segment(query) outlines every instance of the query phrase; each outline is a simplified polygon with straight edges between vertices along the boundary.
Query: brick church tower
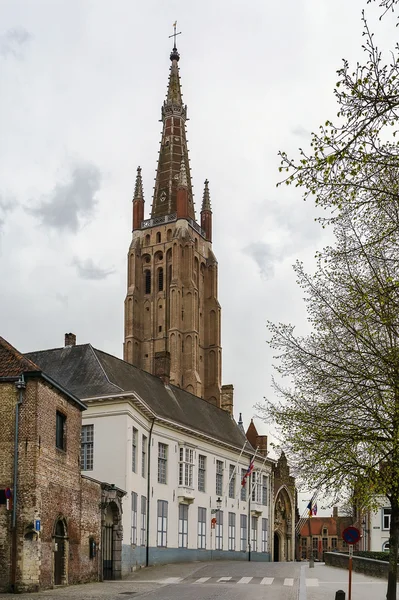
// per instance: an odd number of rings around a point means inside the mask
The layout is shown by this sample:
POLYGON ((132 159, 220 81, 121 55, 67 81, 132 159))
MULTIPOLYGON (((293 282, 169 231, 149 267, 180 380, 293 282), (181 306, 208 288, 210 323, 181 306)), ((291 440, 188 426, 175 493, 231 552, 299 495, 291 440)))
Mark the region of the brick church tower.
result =
POLYGON ((128 278, 125 305, 125 331, 124 356, 125 360, 219 406, 221 389, 221 320, 220 307, 217 297, 218 277, 217 262, 212 250, 212 215, 208 182, 205 181, 199 226, 196 220, 186 137, 187 106, 183 105, 179 72, 179 54, 175 45, 170 56, 171 63, 167 95, 162 107, 163 128, 150 219, 144 219, 144 198, 140 166, 137 171, 133 202, 133 236, 128 255, 128 278))

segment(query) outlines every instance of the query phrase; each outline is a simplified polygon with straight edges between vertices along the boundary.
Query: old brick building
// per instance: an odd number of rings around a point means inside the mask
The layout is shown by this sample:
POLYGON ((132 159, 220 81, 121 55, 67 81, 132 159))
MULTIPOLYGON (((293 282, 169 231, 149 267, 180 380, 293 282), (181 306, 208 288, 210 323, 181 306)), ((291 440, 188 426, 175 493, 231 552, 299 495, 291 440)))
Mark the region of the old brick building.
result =
POLYGON ((32 591, 57 585, 97 580, 102 574, 102 564, 97 550, 101 543, 102 527, 109 509, 115 507, 115 539, 121 535, 120 514, 120 492, 108 485, 80 475, 81 412, 86 408, 79 399, 41 371, 37 365, 26 358, 0 337, 0 420, 2 427, 0 442, 0 560, 0 591, 32 591))
POLYGON ((315 560, 323 560, 323 553, 327 551, 348 551, 348 547, 341 536, 345 528, 353 524, 353 517, 342 516, 338 516, 338 509, 334 506, 332 517, 317 517, 313 516, 307 519, 303 519, 300 529, 300 535, 298 551, 298 555, 300 559, 309 559, 311 552, 315 560))

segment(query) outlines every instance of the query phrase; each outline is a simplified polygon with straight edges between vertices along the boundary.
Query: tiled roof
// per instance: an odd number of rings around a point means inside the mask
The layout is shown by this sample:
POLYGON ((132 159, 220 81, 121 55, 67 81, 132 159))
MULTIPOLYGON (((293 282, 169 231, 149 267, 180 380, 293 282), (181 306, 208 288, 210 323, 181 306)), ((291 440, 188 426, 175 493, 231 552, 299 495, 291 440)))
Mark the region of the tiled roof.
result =
MULTIPOLYGON (((311 536, 323 536, 323 528, 327 528, 329 536, 340 536, 346 527, 352 524, 352 520, 351 517, 341 516, 336 517, 311 517, 310 521, 311 529, 311 536)), ((309 518, 301 528, 300 535, 303 537, 309 537, 309 518)))
POLYGON ((0 377, 19 377, 22 373, 35 371, 40 372, 40 368, 33 362, 19 352, 10 344, 6 340, 0 336, 0 377))
POLYGON ((175 386, 165 386, 160 379, 118 358, 96 349, 89 344, 28 353, 27 357, 33 360, 51 377, 82 400, 95 397, 106 397, 124 392, 135 392, 150 408, 158 416, 242 449, 245 439, 243 433, 229 413, 175 386))

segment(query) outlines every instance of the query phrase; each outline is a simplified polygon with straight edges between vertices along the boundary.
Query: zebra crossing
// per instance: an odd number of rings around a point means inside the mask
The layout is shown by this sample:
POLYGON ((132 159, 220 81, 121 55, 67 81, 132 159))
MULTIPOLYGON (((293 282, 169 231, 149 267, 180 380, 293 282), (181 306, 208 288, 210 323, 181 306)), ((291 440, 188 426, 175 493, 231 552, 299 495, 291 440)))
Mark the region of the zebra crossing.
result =
MULTIPOLYGON (((281 585, 288 587, 294 587, 294 578, 258 577, 245 576, 240 578, 229 576, 223 576, 221 577, 202 577, 195 579, 186 579, 178 577, 170 577, 162 580, 162 584, 178 584, 180 583, 196 585, 226 583, 237 585, 262 585, 266 586, 281 585)), ((318 587, 319 583, 318 579, 306 579, 306 587, 318 587)))

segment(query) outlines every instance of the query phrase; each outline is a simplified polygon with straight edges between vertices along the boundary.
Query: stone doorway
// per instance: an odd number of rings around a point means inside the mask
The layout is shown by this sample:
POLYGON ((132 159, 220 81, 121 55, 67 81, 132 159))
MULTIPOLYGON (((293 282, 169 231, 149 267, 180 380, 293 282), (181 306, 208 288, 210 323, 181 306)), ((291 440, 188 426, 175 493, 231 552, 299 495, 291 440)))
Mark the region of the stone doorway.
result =
POLYGON ((67 573, 66 564, 66 560, 67 552, 66 554, 67 538, 67 528, 64 519, 58 519, 55 524, 54 533, 54 573, 53 575, 54 585, 65 585, 67 582, 66 571, 67 573))
POLYGON ((276 533, 274 533, 274 541, 273 560, 275 562, 279 562, 280 560, 280 539, 278 534, 276 533))
POLYGON ((102 525, 102 538, 101 542, 102 550, 102 576, 104 580, 112 580, 121 578, 121 547, 122 539, 121 516, 121 512, 115 502, 111 501, 106 505, 102 525))

